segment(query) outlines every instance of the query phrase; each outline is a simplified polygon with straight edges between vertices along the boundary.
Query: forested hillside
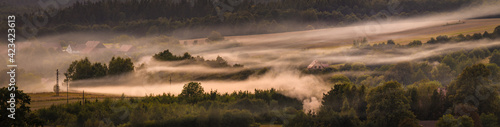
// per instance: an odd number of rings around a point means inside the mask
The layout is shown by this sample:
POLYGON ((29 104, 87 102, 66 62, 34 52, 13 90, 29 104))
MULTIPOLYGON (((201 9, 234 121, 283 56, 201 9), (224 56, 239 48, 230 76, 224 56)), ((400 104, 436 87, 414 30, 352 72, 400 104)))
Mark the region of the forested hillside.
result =
MULTIPOLYGON (((236 1, 228 0, 221 1, 207 0, 177 0, 173 1, 161 0, 103 0, 96 2, 77 2, 70 7, 53 9, 44 13, 57 12, 57 14, 49 17, 47 25, 41 27, 38 32, 39 36, 77 31, 81 32, 88 31, 103 31, 122 32, 139 36, 159 34, 174 35, 181 38, 203 37, 212 30, 217 30, 226 35, 253 34, 303 30, 323 27, 344 25, 365 20, 374 20, 379 18, 396 17, 401 17, 453 10, 466 6, 470 6, 482 3, 484 0, 443 0, 439 1, 429 0, 403 0, 399 1, 383 0, 374 0, 370 1, 358 0, 274 0, 270 1, 250 0, 240 0, 236 1), (188 33, 183 30, 190 30, 197 31, 197 33, 188 33)), ((33 20, 33 18, 41 19, 46 18, 41 13, 23 13, 23 17, 33 20)))

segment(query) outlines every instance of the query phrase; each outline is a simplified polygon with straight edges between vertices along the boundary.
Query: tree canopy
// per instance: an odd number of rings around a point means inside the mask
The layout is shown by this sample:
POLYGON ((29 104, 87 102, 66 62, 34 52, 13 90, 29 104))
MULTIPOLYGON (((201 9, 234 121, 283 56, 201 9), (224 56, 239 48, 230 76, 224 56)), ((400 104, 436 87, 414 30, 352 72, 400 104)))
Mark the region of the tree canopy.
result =
POLYGON ((190 54, 186 52, 183 56, 178 56, 174 55, 167 49, 168 50, 164 50, 164 51, 154 55, 153 58, 157 59, 155 60, 166 61, 176 61, 190 59, 194 58, 190 55, 190 54))
POLYGON ((367 103, 368 103, 367 107, 367 111, 368 121, 372 123, 376 126, 383 127, 397 127, 401 123, 407 119, 411 121, 412 124, 417 124, 415 116, 410 109, 410 100, 405 97, 402 85, 394 81, 390 81, 381 86, 376 87, 371 90, 366 97, 367 103))
POLYGON ((72 62, 68 68, 66 74, 65 72, 66 77, 70 78, 72 80, 77 80, 93 78, 100 78, 109 75, 116 75, 124 73, 133 71, 134 69, 133 63, 130 58, 113 57, 110 62, 109 65, 109 70, 107 65, 97 62, 93 64, 86 58, 80 60, 76 60, 72 62))
POLYGON ((3 110, 0 110, 0 126, 8 127, 11 126, 41 126, 43 125, 43 121, 42 121, 31 112, 30 107, 31 101, 31 97, 27 94, 25 93, 16 86, 17 87, 8 87, 10 88, 4 87, 0 88, 0 98, 2 98, 0 101, 0 108, 3 110), (15 101, 15 113, 13 117, 16 119, 12 119, 7 116, 11 114, 11 113, 9 109, 11 104, 6 101, 15 101), (11 94, 15 94, 15 97, 12 98, 14 100, 9 100, 11 99, 11 94), (9 91, 12 90, 14 91, 9 91))
POLYGON ((130 58, 126 58, 116 57, 118 58, 113 57, 109 63, 109 67, 108 74, 111 75, 116 75, 125 73, 130 72, 132 72, 134 70, 134 66, 130 58))
POLYGON ((83 58, 85 59, 77 60, 73 61, 70 65, 65 75, 72 80, 76 80, 93 78, 97 78, 102 77, 106 75, 108 69, 106 65, 105 64, 103 65, 100 63, 96 63, 92 64, 88 59, 89 58, 83 58))
POLYGON ((186 99, 189 103, 193 103, 199 100, 201 100, 202 94, 203 96, 204 91, 203 86, 202 88, 201 83, 197 82, 191 82, 189 83, 184 85, 181 94, 179 96, 186 99))

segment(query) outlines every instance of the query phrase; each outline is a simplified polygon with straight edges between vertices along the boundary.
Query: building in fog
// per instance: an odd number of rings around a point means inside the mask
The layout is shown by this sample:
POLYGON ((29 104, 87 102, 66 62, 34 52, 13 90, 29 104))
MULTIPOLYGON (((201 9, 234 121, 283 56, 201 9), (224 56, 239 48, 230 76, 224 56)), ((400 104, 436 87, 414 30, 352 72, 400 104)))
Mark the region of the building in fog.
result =
POLYGON ((314 60, 313 62, 308 65, 307 69, 312 70, 324 69, 328 67, 330 65, 322 63, 317 61, 318 60, 314 60))
POLYGON ((76 53, 87 54, 96 52, 106 50, 106 48, 101 42, 97 41, 88 41, 84 44, 79 44, 74 47, 70 47, 72 46, 70 45, 69 44, 65 51, 69 53, 76 54, 76 53))
POLYGON ((135 50, 134 46, 133 45, 129 45, 123 44, 125 45, 121 45, 119 49, 117 49, 118 52, 122 52, 126 53, 127 52, 131 52, 135 50))
POLYGON ((71 54, 75 54, 79 53, 79 52, 72 49, 70 44, 69 46, 68 44, 68 48, 67 46, 66 50, 63 50, 71 54))

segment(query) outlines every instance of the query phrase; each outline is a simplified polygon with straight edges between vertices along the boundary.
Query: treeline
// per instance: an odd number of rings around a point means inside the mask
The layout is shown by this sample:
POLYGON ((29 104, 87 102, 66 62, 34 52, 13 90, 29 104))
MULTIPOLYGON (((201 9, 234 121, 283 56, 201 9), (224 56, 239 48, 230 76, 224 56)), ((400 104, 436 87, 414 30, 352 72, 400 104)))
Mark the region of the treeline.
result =
POLYGON ((489 79, 493 72, 499 73, 489 69, 483 64, 475 64, 465 68, 451 83, 442 85, 438 82, 424 79, 409 85, 405 86, 395 81, 383 82, 373 87, 352 82, 345 76, 340 76, 332 77, 332 80, 336 81, 332 89, 324 95, 321 108, 319 112, 311 113, 305 113, 301 112, 295 117, 285 126, 338 126, 361 127, 367 126, 382 127, 419 127, 418 120, 437 120, 436 127, 443 127, 457 126, 470 127, 494 127, 499 125, 500 117, 500 106, 499 86, 491 82, 489 79))
POLYGON ((304 112, 301 101, 287 97, 275 90, 257 90, 253 93, 242 91, 222 94, 215 91, 205 92, 200 83, 192 82, 185 84, 180 95, 166 94, 155 96, 151 95, 143 98, 123 98, 118 100, 88 101, 66 105, 51 106, 50 108, 37 110, 34 114, 47 125, 84 126, 95 126, 99 125, 114 126, 258 126, 262 124, 281 124, 285 126, 337 126, 360 127, 399 127, 404 126, 415 127, 419 126, 419 120, 438 120, 435 126, 442 127, 456 126, 471 127, 495 127, 499 125, 500 117, 500 104, 499 87, 491 82, 488 78, 492 72, 483 64, 475 64, 465 68, 451 83, 442 85, 437 81, 423 80, 406 86, 394 81, 383 82, 375 86, 361 85, 351 81, 347 78, 338 77, 339 82, 334 82, 331 90, 324 94, 321 108, 313 112, 304 112))
POLYGON ((47 125, 80 126, 146 126, 193 127, 197 126, 220 127, 232 127, 237 126, 248 127, 253 126, 257 127, 261 124, 282 124, 296 113, 302 111, 302 103, 295 99, 285 96, 275 89, 265 90, 255 90, 253 94, 247 91, 242 91, 230 93, 220 93, 216 91, 204 92, 203 88, 200 83, 191 82, 184 85, 182 92, 178 95, 169 94, 157 95, 150 95, 143 98, 130 98, 126 99, 123 95, 121 99, 115 100, 107 99, 103 101, 88 99, 87 101, 78 103, 72 103, 68 105, 54 105, 49 108, 37 110, 36 115, 47 125))
POLYGON ((244 65, 239 64, 229 65, 228 62, 221 57, 219 56, 214 60, 206 60, 202 57, 198 56, 197 57, 193 57, 187 52, 182 55, 184 56, 179 56, 173 55, 168 49, 154 55, 153 54, 153 58, 159 61, 179 61, 184 60, 184 62, 180 64, 183 65, 188 65, 193 64, 198 65, 202 65, 210 67, 218 68, 227 67, 244 67, 244 65))
MULTIPOLYGON (((492 127, 499 126, 500 116, 500 93, 500 54, 499 47, 490 47, 488 48, 477 48, 470 50, 463 50, 424 59, 423 62, 403 62, 394 64, 365 66, 361 63, 346 63, 337 67, 330 67, 331 71, 325 73, 351 71, 371 71, 376 72, 369 75, 344 75, 338 74, 326 79, 334 87, 328 92, 324 94, 321 111, 314 113, 304 113, 294 118, 290 124, 292 126, 390 126, 418 126, 418 120, 437 120, 436 126, 441 127, 459 126, 470 127, 492 127)), ((461 35, 453 37, 439 36, 435 39, 431 39, 429 44, 458 42, 471 40, 490 39, 495 39, 500 32, 500 25, 493 34, 487 33, 483 34, 477 33, 471 36, 465 36, 461 35)), ((393 46, 386 48, 420 46, 421 42, 417 40, 407 45, 397 45, 390 39, 387 44, 393 46)), ((371 48, 364 39, 356 40, 354 44, 360 46, 357 48, 371 48)))
POLYGON ((94 63, 92 63, 86 58, 80 60, 76 60, 72 62, 68 68, 66 73, 63 74, 68 78, 72 80, 77 80, 94 78, 98 78, 103 77, 107 75, 117 75, 125 73, 134 71, 134 67, 133 63, 130 58, 113 57, 110 61, 108 66, 104 64, 98 62, 94 63))
MULTIPOLYGON (((295 23, 302 24, 311 24, 318 27, 340 25, 348 24, 364 20, 384 19, 392 16, 401 17, 436 12, 453 10, 468 5, 481 3, 481 0, 443 0, 439 1, 429 0, 407 0, 395 2, 388 0, 377 0, 368 2, 361 0, 315 0, 309 1, 297 0, 269 1, 247 0, 238 1, 224 0, 220 1, 206 0, 181 0, 177 1, 157 0, 104 0, 95 2, 77 2, 69 7, 56 10, 44 10, 47 14, 54 11, 59 13, 49 19, 48 25, 41 27, 38 32, 40 36, 61 33, 80 31, 111 31, 121 33, 127 33, 142 36, 149 34, 160 34, 175 35, 182 38, 189 36, 181 31, 175 32, 176 30, 185 29, 193 29, 199 31, 204 34, 195 35, 189 34, 198 37, 202 37, 217 27, 223 26, 231 29, 226 31, 218 30, 224 35, 247 34, 252 34, 289 31, 310 29, 312 27, 296 27, 295 23)), ((28 19, 44 19, 39 13, 27 13, 22 15, 28 19)))
POLYGON ((339 73, 351 71, 363 72, 364 71, 373 71, 378 73, 373 74, 349 75, 347 77, 340 75, 335 75, 327 80, 332 83, 343 82, 347 81, 362 85, 372 86, 376 86, 386 81, 394 80, 406 86, 424 80, 438 81, 441 84, 448 84, 456 77, 467 67, 476 64, 483 63, 493 73, 487 78, 495 83, 500 83, 499 67, 500 63, 500 51, 497 46, 490 48, 475 48, 471 50, 462 50, 455 52, 427 58, 420 62, 402 62, 394 64, 370 65, 368 66, 362 63, 346 63, 337 67, 332 67, 322 70, 304 70, 303 73, 317 74, 312 72, 317 71, 322 72, 328 70, 328 72, 318 74, 325 74, 335 72, 339 72, 339 73))
POLYGON ((366 38, 361 39, 363 40, 354 40, 353 43, 353 48, 374 49, 388 49, 396 47, 399 48, 409 48, 422 46, 424 44, 437 44, 452 43, 457 42, 472 41, 484 39, 493 39, 500 38, 500 26, 496 26, 498 27, 495 27, 493 33, 488 33, 486 30, 483 34, 479 33, 475 33, 472 35, 468 34, 466 35, 460 34, 456 36, 449 37, 446 35, 440 35, 435 38, 433 37, 425 43, 421 43, 423 42, 419 40, 416 40, 412 41, 405 45, 396 44, 393 40, 389 40, 386 42, 370 45, 366 39, 366 38))

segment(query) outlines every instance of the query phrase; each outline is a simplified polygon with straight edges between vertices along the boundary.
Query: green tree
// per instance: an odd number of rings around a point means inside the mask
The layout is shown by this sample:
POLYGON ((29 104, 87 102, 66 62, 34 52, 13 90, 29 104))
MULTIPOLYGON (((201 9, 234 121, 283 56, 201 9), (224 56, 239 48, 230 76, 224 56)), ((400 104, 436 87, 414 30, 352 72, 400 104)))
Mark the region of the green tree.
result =
POLYGON ((465 115, 463 116, 458 117, 458 119, 454 118, 454 116, 450 114, 446 114, 448 115, 443 115, 443 117, 442 117, 437 121, 436 126, 437 127, 474 127, 474 121, 470 117, 465 115))
POLYGON ((496 127, 500 126, 498 121, 498 117, 495 116, 495 114, 491 113, 488 114, 484 113, 480 115, 480 117, 482 124, 483 127, 496 127))
POLYGON ((448 88, 447 97, 455 104, 463 103, 473 105, 477 107, 480 113, 491 112, 496 112, 500 110, 499 108, 500 104, 499 103, 498 92, 491 87, 490 82, 488 78, 490 74, 490 72, 484 64, 477 64, 472 66, 466 67, 463 71, 457 78, 454 82, 452 82, 448 88))
POLYGON ((214 61, 207 61, 207 64, 211 67, 217 67, 215 68, 220 67, 230 67, 230 66, 227 61, 222 58, 223 57, 217 56, 216 60, 214 61))
POLYGON ((423 80, 428 80, 428 79, 426 75, 422 69, 420 69, 415 73, 413 74, 412 78, 414 82, 417 82, 423 80))
POLYGON ((440 118, 439 119, 436 124, 436 127, 458 127, 459 123, 457 120, 458 119, 455 119, 453 115, 449 114, 445 115, 444 115, 440 118))
POLYGON ((489 71, 490 69, 491 75, 489 77, 490 80, 496 83, 496 82, 500 82, 500 67, 498 66, 496 65, 498 64, 488 63, 490 64, 486 64, 486 66, 488 69, 489 71))
POLYGON ((159 31, 159 28, 155 25, 154 25, 150 27, 149 28, 146 34, 146 35, 151 36, 158 35, 159 31))
POLYGON ((252 113, 247 110, 229 110, 222 115, 222 126, 229 127, 233 127, 237 126, 242 127, 250 127, 251 124, 254 123, 254 119, 253 118, 252 113))
POLYGON ((432 77, 433 80, 437 80, 438 81, 442 84, 444 85, 448 85, 452 80, 454 77, 452 76, 456 73, 447 65, 442 63, 432 69, 431 73, 432 77))
POLYGON ((343 101, 348 99, 349 98, 354 97, 354 92, 356 92, 357 91, 352 92, 351 90, 352 86, 351 85, 347 83, 348 84, 337 84, 329 91, 325 94, 323 94, 322 107, 321 111, 322 110, 332 110, 337 112, 341 111, 341 107, 343 106, 343 101))
POLYGON ((464 99, 468 96, 474 96, 476 90, 475 89, 481 86, 485 86, 489 84, 489 80, 487 79, 490 74, 490 71, 482 64, 478 64, 472 66, 466 67, 463 71, 451 85, 450 83, 449 89, 447 93, 448 98, 450 98, 455 104, 458 103, 463 103, 464 99))
POLYGON ((219 32, 215 31, 212 31, 208 37, 207 36, 208 41, 220 41, 224 40, 224 36, 222 36, 219 32))
POLYGON ((492 63, 496 64, 500 66, 500 52, 494 52, 492 56, 491 57, 489 62, 492 63))
POLYGON ((429 41, 425 42, 428 44, 436 44, 436 42, 437 42, 435 38, 432 37, 429 41))
POLYGON ((387 43, 387 45, 395 45, 395 42, 392 40, 388 40, 387 43))
MULTIPOLYGON (((408 119, 415 121, 415 116, 410 109, 410 102, 404 94, 405 93, 402 87, 402 85, 394 81, 390 81, 381 86, 376 87, 371 90, 366 97, 367 102, 368 104, 367 109, 367 113, 368 121, 376 126, 385 127, 395 127, 399 125, 403 120, 408 119)), ((412 124, 417 124, 416 122, 412 124)))
POLYGON ((489 50, 485 49, 478 48, 474 48, 473 50, 469 52, 469 56, 470 58, 477 57, 475 58, 480 58, 482 59, 487 57, 490 56, 491 52, 489 50))
POLYGON ((415 40, 411 42, 406 46, 411 47, 417 47, 422 46, 422 42, 419 40, 415 40))
POLYGON ((493 38, 495 38, 500 37, 500 26, 497 26, 494 30, 492 37, 493 38))
POLYGON ((193 59, 193 57, 188 53, 187 52, 182 55, 184 56, 179 56, 173 55, 168 49, 156 54, 152 57, 156 59, 156 60, 165 61, 176 61, 189 59, 193 59))
POLYGON ((412 80, 413 81, 411 77, 412 77, 414 72, 412 63, 408 62, 401 62, 403 63, 398 63, 394 66, 389 69, 389 71, 387 71, 387 81, 392 80, 394 80, 400 82, 405 85, 407 85, 412 84, 412 80))
POLYGON ((457 61, 450 55, 448 55, 444 57, 441 61, 441 63, 443 63, 447 65, 453 70, 455 69, 457 65, 457 61))
POLYGON ((15 87, 4 87, 0 88, 0 98, 2 98, 0 101, 0 108, 3 110, 0 110, 0 126, 7 127, 13 126, 17 127, 24 126, 42 126, 43 123, 39 119, 39 118, 34 116, 34 115, 31 111, 29 105, 31 101, 31 100, 30 96, 25 93, 21 90, 19 90, 17 86, 13 86, 15 87), (9 118, 9 115, 12 114, 11 109, 11 105, 8 101, 16 101, 12 104, 15 104, 15 109, 12 109, 14 112, 14 119, 9 118), (15 97, 11 98, 11 94, 15 95, 15 97))
POLYGON ((133 63, 130 58, 126 58, 116 57, 118 58, 112 57, 111 61, 109 63, 109 67, 108 74, 113 75, 124 74, 122 73, 132 72, 134 70, 134 66, 133 63))
POLYGON ((407 86, 408 90, 407 93, 410 98, 410 100, 412 100, 410 104, 413 111, 416 116, 419 120, 434 120, 438 118, 442 115, 442 111, 444 110, 443 103, 443 96, 437 92, 438 87, 442 87, 440 83, 436 81, 429 81, 423 80, 409 86, 407 86), (435 114, 439 114, 436 117, 435 114))
POLYGON ((491 36, 486 30, 483 34, 483 38, 491 38, 491 36))
POLYGON ((98 78, 106 76, 108 73, 108 67, 104 64, 100 63, 96 63, 92 64, 88 59, 89 58, 84 58, 84 59, 73 61, 68 68, 66 74, 65 72, 65 76, 66 76, 72 80, 77 80, 93 78, 98 78))
POLYGON ((191 82, 189 83, 184 85, 181 94, 178 96, 185 99, 189 102, 187 103, 193 103, 198 101, 202 96, 203 98, 204 91, 203 86, 202 88, 201 83, 195 82, 191 82))
POLYGON ((431 98, 431 103, 428 105, 430 106, 428 111, 426 112, 429 112, 429 116, 427 116, 427 119, 432 119, 434 120, 439 118, 444 113, 446 109, 445 104, 445 97, 443 93, 443 91, 439 91, 439 93, 437 89, 435 90, 434 90, 432 95, 431 98))
POLYGON ((335 75, 330 78, 329 77, 329 82, 335 84, 347 84, 351 83, 350 79, 344 75, 340 74, 339 75, 335 75))
POLYGON ((107 75, 108 69, 105 63, 103 66, 101 63, 95 63, 92 65, 92 69, 94 72, 94 77, 102 77, 107 75))
POLYGON ((417 90, 418 89, 414 87, 412 88, 408 88, 406 95, 410 102, 409 101, 411 111, 415 113, 413 114, 416 114, 417 119, 418 117, 418 116, 420 112, 417 112, 421 110, 421 106, 419 105, 419 101, 420 99, 419 94, 417 90))

